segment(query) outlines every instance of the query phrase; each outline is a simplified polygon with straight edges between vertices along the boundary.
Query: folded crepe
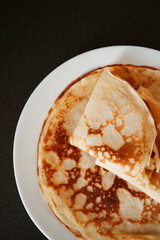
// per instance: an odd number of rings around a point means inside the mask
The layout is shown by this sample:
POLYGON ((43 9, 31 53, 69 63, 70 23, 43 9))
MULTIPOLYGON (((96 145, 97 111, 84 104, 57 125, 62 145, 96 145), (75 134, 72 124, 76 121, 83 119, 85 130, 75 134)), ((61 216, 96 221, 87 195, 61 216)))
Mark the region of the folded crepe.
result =
MULTIPOLYGON (((150 171, 148 172, 150 175, 150 183, 155 185, 157 187, 155 188, 160 188, 160 175, 159 171, 160 167, 160 160, 159 156, 160 146, 160 105, 158 91, 157 92, 157 93, 152 90, 154 89, 146 88, 145 88, 141 86, 138 88, 138 92, 140 95, 148 105, 149 108, 154 118, 157 131, 157 135, 154 146, 156 146, 157 147, 153 149, 154 153, 154 157, 153 157, 151 162, 149 168, 150 171)), ((157 89, 159 89, 158 87, 157 89)))
MULTIPOLYGON (((147 78, 147 82, 145 77, 138 78, 138 81, 134 81, 138 75, 136 71, 136 77, 130 77, 131 81, 125 81, 123 76, 118 77, 114 67, 109 67, 104 69, 102 74, 95 87, 88 102, 84 112, 70 140, 73 145, 78 147, 97 159, 96 164, 108 170, 129 182, 140 189, 148 195, 160 203, 160 177, 159 170, 160 164, 159 155, 159 151, 157 143, 157 132, 156 127, 158 123, 158 120, 154 121, 153 117, 157 110, 150 106, 153 101, 149 100, 145 102, 140 95, 141 86, 149 91, 153 91, 157 97, 157 102, 159 97, 158 92, 156 87, 159 83, 159 78, 147 78), (138 93, 136 90, 139 89, 138 93)), ((154 70, 148 70, 154 73, 154 70)), ((157 70, 155 74, 157 77, 157 70)))

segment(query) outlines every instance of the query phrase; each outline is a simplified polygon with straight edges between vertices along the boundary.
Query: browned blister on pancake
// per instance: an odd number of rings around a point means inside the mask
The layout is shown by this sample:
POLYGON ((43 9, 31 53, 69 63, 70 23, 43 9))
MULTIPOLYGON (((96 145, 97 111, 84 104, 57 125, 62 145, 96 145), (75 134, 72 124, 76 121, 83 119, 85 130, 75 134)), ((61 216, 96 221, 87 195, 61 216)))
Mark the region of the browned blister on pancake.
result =
POLYGON ((139 239, 159 239, 160 231, 160 204, 148 197, 142 192, 125 181, 119 178, 112 173, 99 167, 95 163, 95 159, 80 149, 71 145, 69 140, 84 110, 97 81, 100 77, 102 70, 97 70, 80 80, 68 89, 56 102, 51 110, 42 130, 38 147, 38 181, 45 198, 51 209, 58 218, 63 223, 80 239, 106 240, 113 239, 139 239))

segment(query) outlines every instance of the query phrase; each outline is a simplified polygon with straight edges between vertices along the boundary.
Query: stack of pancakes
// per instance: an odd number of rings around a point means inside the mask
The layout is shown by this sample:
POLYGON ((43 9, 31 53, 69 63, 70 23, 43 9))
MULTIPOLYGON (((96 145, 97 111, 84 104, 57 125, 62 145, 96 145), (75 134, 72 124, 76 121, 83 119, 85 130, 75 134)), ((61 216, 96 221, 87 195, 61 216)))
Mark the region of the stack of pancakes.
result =
POLYGON ((58 98, 49 112, 43 126, 39 140, 38 149, 38 180, 43 194, 48 204, 53 212, 61 222, 80 239, 106 240, 113 239, 160 239, 160 172, 159 174, 160 162, 159 154, 160 148, 160 110, 160 71, 152 68, 127 65, 114 65, 95 70, 81 77, 69 85, 58 98))

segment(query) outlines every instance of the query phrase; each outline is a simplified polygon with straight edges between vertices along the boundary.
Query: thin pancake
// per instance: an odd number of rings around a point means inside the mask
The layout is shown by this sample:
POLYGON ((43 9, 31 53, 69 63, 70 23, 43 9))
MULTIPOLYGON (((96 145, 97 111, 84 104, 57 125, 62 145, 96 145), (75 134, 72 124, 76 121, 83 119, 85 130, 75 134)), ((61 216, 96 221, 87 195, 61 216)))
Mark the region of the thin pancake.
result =
MULTIPOLYGON (((155 94, 155 91, 149 88, 145 88, 141 86, 138 89, 138 91, 141 97, 148 103, 149 107, 150 108, 155 120, 155 122, 157 129, 157 133, 156 144, 159 150, 160 150, 160 101, 157 94, 159 89, 159 94, 160 92, 160 88, 157 88, 156 91, 157 91, 155 94)), ((159 187, 160 189, 160 184, 158 180, 157 182, 157 177, 160 178, 160 174, 156 174, 159 173, 160 165, 160 163, 159 152, 154 155, 158 157, 152 161, 152 165, 151 167, 153 168, 151 174, 150 179, 150 183, 152 184, 154 183, 158 189, 159 187)))
MULTIPOLYGON (((156 100, 160 102, 160 70, 144 66, 140 67, 139 67, 132 65, 113 65, 115 66, 110 66, 109 69, 115 76, 117 76, 122 79, 127 81, 131 84, 134 89, 140 91, 140 87, 142 90, 142 87, 148 91, 149 91, 153 98, 152 97, 152 102, 156 100)), ((157 122, 157 119, 160 119, 159 114, 159 110, 157 107, 157 102, 156 104, 152 104, 151 111, 154 112, 154 117, 157 122), (153 106, 154 110, 152 108, 153 106)), ((160 153, 160 135, 158 130, 157 129, 158 133, 156 143, 157 144, 159 155, 160 153)), ((151 101, 147 101, 147 98, 146 101, 148 103, 151 101)), ((158 126, 156 123, 156 127, 158 128, 158 126)))
POLYGON ((160 149, 160 102, 158 94, 157 94, 159 90, 159 95, 160 93, 160 87, 156 89, 157 93, 151 89, 149 88, 145 88, 141 86, 138 88, 138 92, 143 99, 147 102, 152 113, 154 118, 157 130, 157 139, 156 144, 157 142, 158 149, 160 149))
MULTIPOLYGON (((160 123, 160 103, 159 105, 160 99, 160 71, 157 69, 152 68, 148 67, 138 67, 131 65, 116 65, 109 67, 109 69, 114 75, 119 77, 124 80, 126 80, 133 86, 135 90, 137 90, 141 97, 144 99, 153 115, 155 122, 157 131, 157 135, 156 142, 154 145, 153 152, 151 156, 151 161, 150 166, 146 168, 148 169, 152 168, 152 171, 148 172, 149 175, 153 177, 155 172, 159 172, 160 162, 160 127, 159 129, 160 123), (153 169, 153 165, 154 163, 154 167, 153 169)), ((159 181, 153 181, 159 185, 157 186, 160 186, 159 181)))
POLYGON ((83 151, 69 144, 69 139, 83 112, 94 87, 100 76, 102 69, 91 73, 86 77, 80 80, 64 92, 51 109, 43 127, 39 141, 38 150, 38 180, 44 196, 51 209, 55 214, 78 238, 98 240, 121 239, 138 239, 160 239, 160 204, 159 204, 131 185, 113 174, 95 165, 95 160, 83 151))
POLYGON ((141 86, 146 87, 144 88, 149 88, 153 90, 158 93, 157 94, 157 96, 160 96, 160 94, 159 90, 157 91, 157 87, 160 88, 160 71, 157 69, 149 67, 143 66, 125 65, 113 65, 108 67, 109 71, 114 75, 121 79, 125 80, 129 83, 130 83, 132 87, 136 90, 141 86))
MULTIPOLYGON (((154 121, 149 111, 144 102, 135 90, 127 82, 116 77, 107 70, 109 69, 105 69, 102 74, 95 87, 88 102, 84 112, 71 138, 71 143, 85 151, 95 158, 100 160, 105 168, 136 186, 159 202, 160 202, 160 191, 155 184, 151 183, 148 173, 144 169, 150 165, 152 149, 155 142, 156 136, 157 134, 154 121)), ((100 164, 98 160, 96 164, 100 164)))

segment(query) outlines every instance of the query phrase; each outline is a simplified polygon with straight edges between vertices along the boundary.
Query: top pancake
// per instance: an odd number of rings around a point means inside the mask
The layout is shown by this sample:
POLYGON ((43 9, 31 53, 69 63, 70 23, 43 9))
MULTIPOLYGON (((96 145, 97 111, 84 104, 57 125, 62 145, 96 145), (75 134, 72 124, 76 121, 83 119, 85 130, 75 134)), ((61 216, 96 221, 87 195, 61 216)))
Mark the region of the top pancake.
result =
POLYGON ((150 161, 150 157, 156 136, 156 131, 153 118, 152 117, 144 102, 138 94, 127 82, 117 78, 106 69, 104 69, 102 74, 95 87, 88 102, 84 112, 71 138, 72 144, 84 150, 96 158, 102 159, 106 159, 118 167, 126 173, 132 176, 142 173, 145 167, 149 165, 150 161))

